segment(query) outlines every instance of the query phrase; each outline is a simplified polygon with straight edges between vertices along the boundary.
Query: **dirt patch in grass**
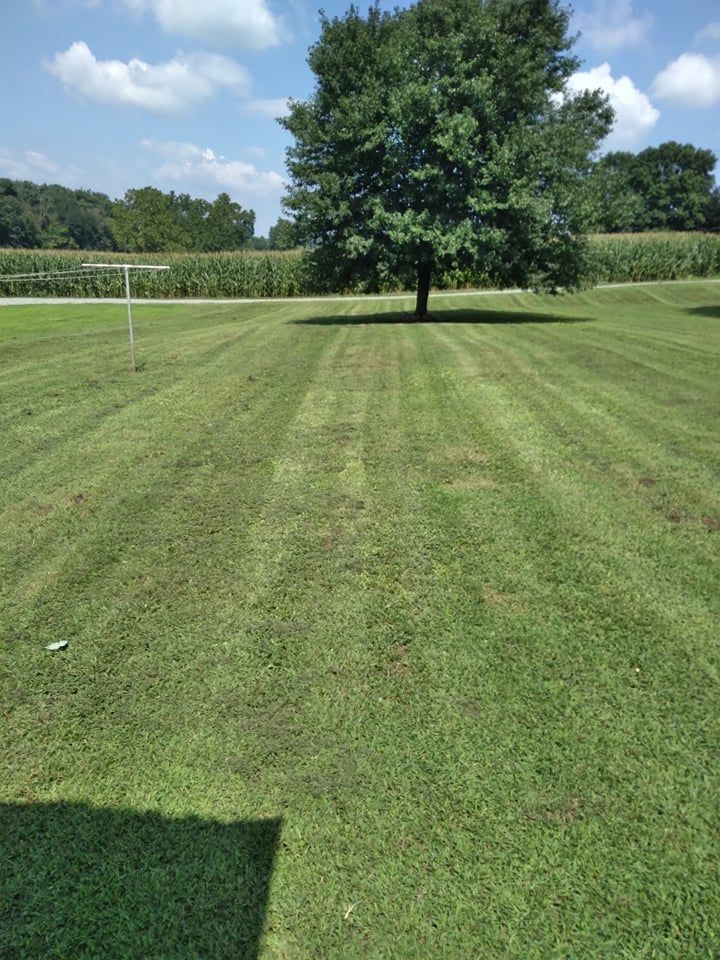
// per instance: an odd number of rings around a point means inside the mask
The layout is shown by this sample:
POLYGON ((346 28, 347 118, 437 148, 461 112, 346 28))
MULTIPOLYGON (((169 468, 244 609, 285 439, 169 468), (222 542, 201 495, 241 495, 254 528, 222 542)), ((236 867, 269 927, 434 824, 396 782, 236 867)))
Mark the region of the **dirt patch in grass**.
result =
POLYGON ((484 713, 482 704, 477 700, 469 698, 463 698, 457 702, 456 706, 459 714, 464 717, 470 719, 480 719, 484 713))
POLYGON ((581 806, 580 798, 572 797, 557 804, 551 804, 525 809, 524 816, 531 821, 563 826, 573 824, 580 816, 581 806))
POLYGON ((460 467, 471 467, 480 464, 488 464, 490 460, 489 456, 479 448, 472 445, 461 445, 463 446, 449 447, 442 452, 441 458, 443 462, 447 462, 460 467))
POLYGON ((705 528, 711 531, 717 531, 720 527, 720 521, 714 516, 707 515, 702 518, 702 523, 705 528))
POLYGON ((457 490, 488 489, 495 488, 497 485, 495 481, 488 477, 480 475, 471 475, 452 479, 445 481, 445 486, 450 489, 457 490))
POLYGON ((346 370, 377 370, 388 369, 394 366, 392 362, 372 348, 356 348, 348 351, 345 355, 335 363, 331 365, 333 369, 346 370))
POLYGON ((486 603, 493 605, 505 605, 507 602, 506 598, 500 593, 491 588, 485 588, 483 591, 483 596, 486 603))

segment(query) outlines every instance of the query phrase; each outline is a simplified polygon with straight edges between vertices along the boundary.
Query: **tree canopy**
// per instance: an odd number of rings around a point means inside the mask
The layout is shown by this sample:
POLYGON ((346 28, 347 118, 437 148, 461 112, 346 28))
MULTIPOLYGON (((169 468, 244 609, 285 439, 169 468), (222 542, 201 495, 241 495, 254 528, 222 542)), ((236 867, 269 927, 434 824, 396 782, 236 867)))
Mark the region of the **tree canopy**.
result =
POLYGON ((597 229, 608 232, 655 230, 690 230, 712 226, 714 169, 718 159, 711 150, 698 148, 692 145, 669 141, 634 154, 625 151, 608 153, 598 161, 591 174, 591 183, 595 198, 596 215, 593 223, 597 229))
POLYGON ((594 150, 610 128, 613 115, 602 92, 566 93, 566 81, 579 65, 568 34, 569 13, 553 0, 421 0, 407 9, 384 14, 375 4, 365 18, 353 5, 343 18, 322 19, 320 40, 310 49, 309 62, 317 81, 310 100, 291 103, 289 116, 280 121, 296 139, 287 156, 291 182, 285 200, 286 209, 295 215, 301 236, 313 247, 316 265, 330 286, 375 289, 387 283, 418 283, 417 317, 425 316, 432 270, 480 268, 499 282, 551 290, 576 284, 583 268, 584 230, 591 212, 586 182, 594 150))
POLYGON ((268 236, 268 247, 272 250, 290 250, 298 247, 300 243, 297 226, 294 222, 286 218, 280 217, 274 226, 270 228, 268 236))
POLYGON ((87 190, 74 190, 55 184, 40 184, 3 178, 0 181, 0 246, 68 248, 79 248, 101 250, 112 248, 113 240, 110 223, 111 219, 112 202, 106 195, 87 190))
POLYGON ((213 203, 186 194, 164 193, 152 186, 127 191, 124 198, 114 204, 112 230, 119 249, 148 252, 186 250, 201 251, 235 250, 247 247, 254 230, 255 214, 234 202, 227 193, 220 193, 213 203))

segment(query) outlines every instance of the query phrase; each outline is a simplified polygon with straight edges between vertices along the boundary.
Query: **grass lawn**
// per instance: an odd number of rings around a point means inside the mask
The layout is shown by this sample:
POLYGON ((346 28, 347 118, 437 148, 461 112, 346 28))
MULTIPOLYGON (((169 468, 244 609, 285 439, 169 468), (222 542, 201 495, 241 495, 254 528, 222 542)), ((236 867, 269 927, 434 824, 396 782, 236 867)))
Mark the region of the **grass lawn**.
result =
POLYGON ((433 300, 434 322, 403 324, 395 301, 136 308, 139 374, 130 374, 123 306, 0 308, 0 677, 3 712, 0 768, 0 956, 14 960, 388 958, 567 960, 720 957, 720 884, 718 880, 718 638, 720 619, 720 285, 681 284, 596 291, 558 299, 522 295, 433 300), (44 645, 64 638, 67 650, 50 654, 44 645))

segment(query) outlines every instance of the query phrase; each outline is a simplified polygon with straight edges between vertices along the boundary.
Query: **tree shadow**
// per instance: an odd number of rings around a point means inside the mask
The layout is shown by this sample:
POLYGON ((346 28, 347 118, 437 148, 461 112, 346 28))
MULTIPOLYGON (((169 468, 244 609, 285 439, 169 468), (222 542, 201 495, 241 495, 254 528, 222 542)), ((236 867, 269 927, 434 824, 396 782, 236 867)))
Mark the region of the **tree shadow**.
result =
POLYGON ((685 309, 687 313, 697 316, 706 317, 714 319, 720 318, 720 305, 709 305, 703 306, 689 308, 685 309))
POLYGON ((271 873, 281 830, 281 819, 223 823, 196 818, 170 819, 155 813, 138 813, 116 809, 96 809, 83 804, 41 803, 35 804, 0 804, 0 956, 13 960, 85 957, 101 957, 105 960, 133 960, 207 957, 216 960, 257 960, 265 918, 271 873))
POLYGON ((407 324, 414 325, 446 323, 461 324, 495 324, 500 325, 554 323, 567 324, 592 322, 594 318, 581 316, 568 316, 550 313, 469 309, 431 311, 427 320, 419 322, 412 320, 409 314, 396 311, 383 313, 320 315, 289 321, 298 325, 325 326, 360 325, 369 324, 407 324))

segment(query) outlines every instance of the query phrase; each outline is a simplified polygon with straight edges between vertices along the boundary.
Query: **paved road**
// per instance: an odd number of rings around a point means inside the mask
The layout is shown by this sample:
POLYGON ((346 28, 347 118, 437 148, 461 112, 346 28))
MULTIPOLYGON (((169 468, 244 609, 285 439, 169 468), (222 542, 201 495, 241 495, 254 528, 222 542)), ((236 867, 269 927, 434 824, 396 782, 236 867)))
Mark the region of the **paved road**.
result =
MULTIPOLYGON (((183 305, 216 304, 239 304, 333 302, 412 300, 416 297, 414 293, 401 294, 282 298, 248 298, 226 299, 221 298, 205 299, 196 298, 176 299, 161 298, 155 299, 133 298, 132 302, 137 305, 150 304, 183 305)), ((0 298, 0 306, 9 306, 55 304, 79 305, 96 303, 109 304, 126 304, 125 298, 62 298, 56 297, 0 298)), ((519 288, 494 290, 433 291, 433 297, 460 297, 506 295, 527 292, 519 288)), ((712 283, 720 283, 720 279, 702 279, 700 280, 679 280, 599 284, 597 288, 601 289, 679 284, 712 283)))

